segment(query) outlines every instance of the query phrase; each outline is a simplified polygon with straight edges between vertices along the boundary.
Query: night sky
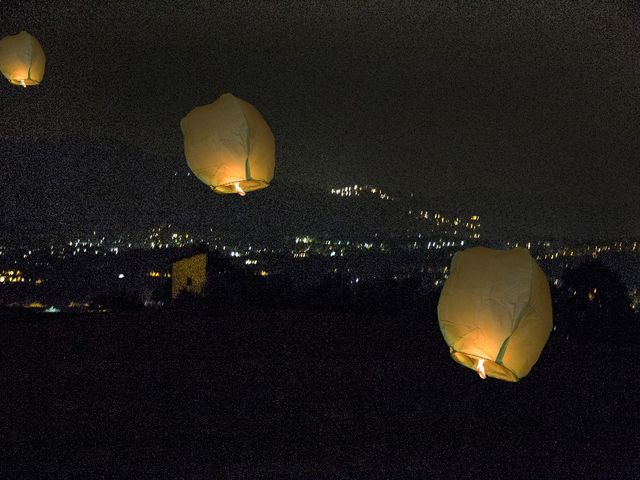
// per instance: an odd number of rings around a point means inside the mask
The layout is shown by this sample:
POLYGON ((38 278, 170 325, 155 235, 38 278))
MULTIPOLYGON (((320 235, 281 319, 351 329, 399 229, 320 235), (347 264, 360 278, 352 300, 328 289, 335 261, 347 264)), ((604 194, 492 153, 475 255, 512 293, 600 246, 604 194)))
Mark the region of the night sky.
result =
MULTIPOLYGON (((43 85, 26 90, 1 82, 0 141, 29 144, 77 141, 101 143, 116 140, 144 151, 167 176, 186 171, 179 120, 195 106, 210 103, 226 91, 253 103, 269 123, 277 141, 276 182, 323 188, 366 182, 388 189, 413 191, 432 208, 479 211, 504 233, 519 232, 587 237, 640 235, 640 167, 638 163, 640 82, 640 11, 630 3, 570 2, 479 2, 462 6, 447 2, 234 2, 182 1, 117 2, 88 0, 80 2, 36 1, 0 1, 1 37, 26 29, 40 40, 48 59, 43 85)), ((68 180, 52 155, 51 165, 33 165, 34 169, 53 171, 61 183, 68 180)), ((13 209, 4 206, 2 216, 16 215, 13 209)), ((5 171, 5 181, 17 180, 5 171)))

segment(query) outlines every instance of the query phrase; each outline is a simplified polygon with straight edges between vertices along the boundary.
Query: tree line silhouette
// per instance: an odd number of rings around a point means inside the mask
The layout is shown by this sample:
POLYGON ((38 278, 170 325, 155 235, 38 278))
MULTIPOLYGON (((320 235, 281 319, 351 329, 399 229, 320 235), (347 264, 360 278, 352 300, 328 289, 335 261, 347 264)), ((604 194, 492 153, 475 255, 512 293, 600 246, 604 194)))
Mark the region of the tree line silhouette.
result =
MULTIPOLYGON (((167 284, 156 293, 171 309, 208 313, 223 309, 262 308, 386 314, 390 315, 413 313, 428 319, 437 317, 437 305, 441 287, 424 285, 420 277, 394 278, 391 274, 371 280, 361 280, 356 283, 350 275, 342 273, 329 273, 302 285, 294 281, 286 273, 261 277, 226 265, 218 270, 223 272, 209 286, 203 298, 184 293, 171 302, 167 284)), ((553 303, 555 329, 552 336, 565 341, 580 340, 601 341, 609 343, 627 342, 640 337, 640 315, 632 309, 629 291, 617 274, 597 259, 590 259, 565 270, 558 285, 550 285, 553 303)), ((229 262, 221 257, 216 261, 229 262)))

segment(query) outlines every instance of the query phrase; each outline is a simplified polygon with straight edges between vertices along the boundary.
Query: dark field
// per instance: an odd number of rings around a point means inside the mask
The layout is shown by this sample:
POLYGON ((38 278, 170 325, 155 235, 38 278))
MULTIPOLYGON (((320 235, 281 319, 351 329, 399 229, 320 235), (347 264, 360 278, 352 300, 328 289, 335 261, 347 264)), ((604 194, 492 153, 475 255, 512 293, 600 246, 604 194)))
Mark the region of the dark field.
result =
POLYGON ((637 348, 575 343, 553 337, 531 374, 516 384, 481 378, 450 360, 434 316, 414 314, 395 317, 285 311, 244 311, 199 319, 192 315, 163 312, 113 315, 4 317, 0 325, 0 478, 509 478, 640 478, 640 355, 637 348))

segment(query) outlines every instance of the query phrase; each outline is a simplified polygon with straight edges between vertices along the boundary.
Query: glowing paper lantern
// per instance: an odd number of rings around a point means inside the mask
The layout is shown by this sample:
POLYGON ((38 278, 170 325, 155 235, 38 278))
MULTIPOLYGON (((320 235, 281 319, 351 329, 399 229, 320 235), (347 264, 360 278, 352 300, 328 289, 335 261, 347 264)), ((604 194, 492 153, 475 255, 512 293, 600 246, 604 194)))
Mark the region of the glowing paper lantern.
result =
POLYGON ((15 35, 8 36, 0 40, 0 70, 5 77, 14 85, 31 86, 40 84, 44 75, 46 58, 43 50, 38 40, 25 31, 23 31, 15 35))
POLYGON ((443 288, 438 305, 438 313, 440 328, 454 360, 459 363, 478 372, 483 379, 487 376, 514 382, 526 376, 538 359, 552 329, 552 309, 550 292, 546 276, 526 249, 518 248, 508 251, 502 251, 476 247, 455 254, 452 261, 450 275, 443 288))
POLYGON ((181 120, 181 126, 184 138, 185 155, 189 166, 195 176, 218 193, 237 193, 243 196, 246 192, 267 187, 273 178, 275 163, 275 140, 269 127, 258 111, 250 104, 230 94, 224 94, 213 103, 196 108, 181 120))

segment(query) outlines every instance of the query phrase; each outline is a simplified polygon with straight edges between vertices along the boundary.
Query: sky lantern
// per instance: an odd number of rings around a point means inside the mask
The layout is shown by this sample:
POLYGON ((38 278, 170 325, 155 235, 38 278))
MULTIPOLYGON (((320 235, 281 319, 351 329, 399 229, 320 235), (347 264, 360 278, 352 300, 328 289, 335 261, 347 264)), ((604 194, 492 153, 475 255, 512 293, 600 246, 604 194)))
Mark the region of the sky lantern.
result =
POLYGON ((440 328, 454 360, 459 363, 478 372, 482 378, 490 377, 515 382, 527 375, 539 357, 552 329, 552 309, 550 292, 546 276, 527 250, 522 248, 504 251, 475 247, 454 254, 450 275, 443 288, 438 305, 438 313, 440 328))
POLYGON ((40 84, 44 75, 46 58, 43 50, 37 39, 25 31, 23 31, 17 34, 5 37, 0 41, 0 71, 12 84, 26 87, 40 84))
POLYGON ((213 103, 195 108, 180 121, 184 139, 184 149, 188 165, 197 178, 220 194, 233 193, 243 195, 247 192, 267 187, 273 178, 275 163, 275 140, 269 127, 259 112, 250 104, 230 94, 223 94, 213 103))

